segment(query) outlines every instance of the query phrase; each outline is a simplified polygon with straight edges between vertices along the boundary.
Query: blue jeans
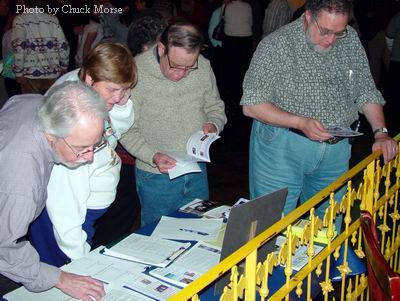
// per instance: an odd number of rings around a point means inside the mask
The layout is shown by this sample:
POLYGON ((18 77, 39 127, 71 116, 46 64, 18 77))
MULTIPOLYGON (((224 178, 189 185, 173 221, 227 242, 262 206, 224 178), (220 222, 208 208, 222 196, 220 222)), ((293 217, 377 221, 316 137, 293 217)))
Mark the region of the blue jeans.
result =
POLYGON ((196 198, 205 200, 209 199, 207 172, 205 163, 199 163, 202 173, 195 173, 187 174, 171 180, 167 174, 157 174, 149 172, 136 168, 136 184, 137 192, 141 205, 141 226, 144 226, 161 218, 161 216, 169 214, 196 198))
MULTIPOLYGON (((348 170, 351 151, 351 146, 346 139, 332 145, 316 142, 292 132, 285 128, 276 127, 264 124, 258 121, 253 121, 250 143, 250 159, 249 168, 250 194, 252 199, 288 186, 288 194, 284 210, 285 216, 297 207, 298 200, 302 204, 331 183, 348 170)), ((322 218, 329 203, 328 199, 316 209, 316 215, 322 218)), ((335 200, 339 203, 346 190, 346 186, 335 194, 335 200)))

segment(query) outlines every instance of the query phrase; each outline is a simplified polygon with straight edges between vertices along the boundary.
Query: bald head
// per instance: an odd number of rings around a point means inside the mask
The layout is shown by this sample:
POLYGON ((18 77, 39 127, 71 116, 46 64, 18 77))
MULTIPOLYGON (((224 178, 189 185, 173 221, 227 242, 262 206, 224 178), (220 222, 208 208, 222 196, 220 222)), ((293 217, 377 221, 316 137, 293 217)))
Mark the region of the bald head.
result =
POLYGON ((177 47, 185 49, 189 53, 200 52, 201 49, 204 43, 204 38, 199 28, 189 22, 180 20, 172 23, 166 27, 161 36, 160 42, 165 46, 167 52, 172 47, 177 47))

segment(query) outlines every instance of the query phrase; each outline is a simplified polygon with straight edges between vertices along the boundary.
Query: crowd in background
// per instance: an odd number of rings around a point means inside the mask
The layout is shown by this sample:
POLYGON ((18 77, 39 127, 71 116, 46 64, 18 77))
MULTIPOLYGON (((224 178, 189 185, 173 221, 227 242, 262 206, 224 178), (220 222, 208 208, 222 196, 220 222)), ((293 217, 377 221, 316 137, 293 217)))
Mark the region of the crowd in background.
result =
MULTIPOLYGON (((299 17, 304 10, 301 5, 302 1, 278 0, 151 0, 89 0, 85 1, 67 0, 44 0, 40 1, 18 0, 0 0, 0 7, 2 50, 1 54, 5 68, 2 74, 5 82, 7 94, 2 96, 1 103, 11 96, 20 93, 26 84, 15 78, 16 74, 9 68, 12 57, 9 53, 16 52, 11 43, 11 29, 16 16, 16 5, 25 5, 29 3, 33 6, 59 8, 68 5, 75 7, 102 5, 106 7, 113 6, 122 9, 123 14, 97 14, 92 8, 89 14, 64 13, 59 9, 56 16, 69 46, 68 60, 66 68, 47 76, 58 77, 62 72, 70 71, 81 65, 83 57, 101 41, 115 41, 127 44, 129 27, 143 16, 160 19, 164 24, 172 17, 182 17, 199 26, 209 38, 208 46, 202 53, 211 60, 217 79, 221 95, 227 105, 227 112, 232 124, 240 114, 239 100, 242 93, 241 83, 249 64, 253 52, 261 39, 281 26, 299 17), (223 6, 225 10, 225 36, 223 41, 212 40, 212 29, 217 25, 222 14, 223 6)), ((400 4, 395 0, 355 0, 353 25, 357 30, 368 54, 372 73, 378 88, 387 92, 389 99, 398 77, 398 42, 394 44, 394 50, 387 46, 387 37, 394 39, 398 33, 398 21, 394 20, 389 30, 389 22, 398 13, 400 4)))
MULTIPOLYGON (((0 0, 0 18, 3 67, 0 80, 0 108, 7 99, 18 94, 51 94, 51 88, 65 81, 78 81, 92 87, 106 103, 110 115, 104 122, 105 135, 89 149, 78 152, 62 136, 63 148, 67 148, 78 158, 105 153, 104 145, 110 148, 103 162, 98 160, 90 168, 106 169, 113 181, 107 186, 99 174, 88 172, 77 176, 76 169, 55 168, 50 179, 46 208, 30 229, 28 236, 36 250, 49 250, 47 243, 50 237, 66 256, 48 260, 51 265, 59 266, 75 257, 75 248, 71 244, 63 246, 60 242, 78 241, 74 236, 69 240, 68 234, 56 236, 57 223, 50 224, 49 235, 44 233, 42 221, 47 227, 55 211, 62 230, 68 232, 69 228, 84 227, 81 222, 93 214, 89 223, 90 235, 80 237, 83 254, 96 244, 105 244, 130 230, 140 207, 135 189, 141 202, 142 227, 173 211, 194 198, 209 199, 206 163, 200 164, 200 174, 183 175, 179 180, 171 181, 167 174, 177 161, 167 152, 186 148, 186 137, 200 128, 205 134, 221 132, 226 124, 232 129, 241 128, 245 115, 254 119, 250 147, 250 198, 267 193, 264 183, 273 183, 280 167, 296 154, 300 156, 296 164, 311 154, 311 150, 331 149, 330 161, 343 164, 323 169, 337 172, 330 180, 325 173, 314 178, 330 181, 347 170, 351 149, 347 140, 332 138, 324 126, 350 125, 358 116, 357 106, 364 112, 374 133, 376 149, 382 149, 385 162, 390 160, 398 153, 397 144, 389 137, 382 111, 383 95, 387 102, 385 108, 389 128, 399 128, 397 91, 400 77, 400 3, 396 0, 355 0, 353 16, 350 1, 342 0, 347 8, 342 11, 330 11, 311 6, 304 8, 302 1, 276 0, 86 0, 0 0), (115 196, 121 162, 114 151, 120 138, 121 145, 136 157, 136 175, 129 174, 129 194, 125 205, 115 196), (280 131, 279 137, 286 137, 295 146, 281 162, 278 156, 291 148, 287 145, 267 149, 261 134, 280 131), (69 210, 59 207, 59 183, 69 179, 63 197, 71 202, 77 194, 76 207, 69 210), (21 8, 59 8, 57 14, 17 13, 21 8), (64 13, 66 7, 90 7, 88 14, 64 13), (104 186, 113 188, 106 202, 100 202, 96 188, 103 192, 104 186), (90 183, 86 185, 95 202, 80 199, 86 179, 90 183), (328 68, 322 58, 333 49, 332 64, 328 68), (96 11, 94 6, 120 10, 121 14, 96 11), (97 229, 102 236, 96 239, 92 225, 98 220, 97 229), (290 123, 293 116, 308 126, 290 123), (222 34, 217 37, 215 30, 223 23, 222 34), (271 167, 259 163, 264 161, 280 165, 271 167), (333 31, 329 26, 338 24, 341 30, 333 31), (57 177, 56 184, 51 195, 52 179, 57 177), (107 214, 113 214, 102 228, 101 220, 107 220, 107 214), (51 210, 51 196, 57 205, 51 210), (124 221, 120 226, 115 223, 116 218, 124 221), (368 57, 372 78, 369 71, 365 51, 368 57), (357 96, 345 94, 355 90, 357 96), (342 66, 353 68, 344 72, 342 66), (114 171, 109 171, 111 161, 114 171)), ((296 208, 299 195, 294 196, 285 214, 296 208)), ((302 191, 304 201, 321 188, 314 187, 307 193, 302 191)), ((300 167, 291 165, 294 171, 284 176, 291 180, 300 167)), ((288 186, 293 193, 296 189, 285 183, 277 183, 279 187, 288 186)), ((122 149, 117 152, 124 158, 122 149)), ((87 167, 77 170, 85 172, 87 167)), ((120 175, 125 176, 123 167, 120 175)))

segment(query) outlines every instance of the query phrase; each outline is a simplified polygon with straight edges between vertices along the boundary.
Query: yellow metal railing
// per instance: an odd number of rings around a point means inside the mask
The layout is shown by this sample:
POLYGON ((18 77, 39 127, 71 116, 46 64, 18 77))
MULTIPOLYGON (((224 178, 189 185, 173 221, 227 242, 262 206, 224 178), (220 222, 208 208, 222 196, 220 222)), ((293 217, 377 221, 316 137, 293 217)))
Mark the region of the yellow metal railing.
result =
MULTIPOLYGON (((181 301, 185 300, 198 301, 203 290, 226 273, 230 273, 230 282, 224 289, 219 301, 256 300, 257 295, 263 300, 288 300, 291 295, 302 297, 306 300, 312 300, 312 280, 318 280, 324 300, 368 300, 367 286, 367 274, 346 277, 351 271, 351 266, 347 260, 350 247, 360 259, 365 257, 363 250, 361 229, 359 219, 352 220, 351 210, 367 210, 373 213, 381 235, 382 252, 394 270, 399 271, 400 228, 397 221, 400 217, 398 206, 398 198, 400 183, 400 155, 383 167, 379 159, 381 152, 375 152, 362 161, 312 198, 219 263, 198 279, 169 299, 173 301, 181 301), (278 254, 272 253, 262 262, 257 262, 257 249, 282 232, 286 234, 286 241, 282 246, 278 254), (292 258, 300 244, 307 247, 308 263, 299 271, 295 273, 292 266, 292 258), (280 263, 283 267, 286 282, 271 295, 268 283, 280 263), (342 278, 338 285, 333 285, 330 276, 331 266, 334 265, 342 252, 342 264, 337 268, 342 278), (324 231, 327 243, 323 250, 315 256, 315 239, 320 231, 324 231), (322 220, 314 214, 314 208, 323 202, 329 197, 329 205, 322 220), (338 236, 334 237, 334 220, 339 213, 343 215, 343 230, 338 236), (304 215, 308 220, 300 233, 292 230, 293 225, 304 215), (347 185, 347 191, 341 200, 335 200, 334 192, 347 185), (244 261, 243 273, 237 266, 244 261)), ((400 141, 400 133, 394 140, 400 141)))

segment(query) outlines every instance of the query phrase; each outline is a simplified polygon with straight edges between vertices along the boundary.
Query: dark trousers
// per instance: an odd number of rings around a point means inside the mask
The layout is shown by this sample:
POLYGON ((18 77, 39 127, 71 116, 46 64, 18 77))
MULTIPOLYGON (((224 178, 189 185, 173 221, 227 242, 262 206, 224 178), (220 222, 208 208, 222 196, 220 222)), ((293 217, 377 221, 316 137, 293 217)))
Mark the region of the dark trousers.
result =
POLYGON ((107 245, 111 242, 114 242, 122 237, 122 236, 132 232, 134 227, 139 227, 140 224, 138 220, 140 211, 140 203, 137 196, 135 182, 135 165, 122 164, 121 168, 120 179, 117 189, 116 199, 101 218, 96 221, 95 228, 96 229, 92 244, 92 249, 93 249, 100 245, 107 245))
POLYGON ((21 94, 21 88, 19 84, 17 83, 15 79, 8 78, 4 78, 5 82, 5 86, 7 91, 8 97, 9 98, 10 98, 15 95, 21 94))
POLYGON ((16 289, 21 286, 21 285, 0 274, 0 297, 2 297, 6 294, 16 289))
POLYGON ((384 107, 386 120, 388 124, 388 128, 395 133, 400 129, 400 116, 398 113, 400 109, 400 89, 399 85, 400 81, 400 62, 395 61, 391 61, 390 63, 388 75, 386 82, 385 96, 385 100, 388 101, 384 107))
POLYGON ((228 116, 228 125, 236 122, 236 121, 241 114, 241 108, 239 104, 243 92, 242 87, 243 79, 251 61, 253 50, 253 40, 252 36, 246 37, 239 37, 225 36, 222 43, 223 64, 222 73, 222 87, 221 96, 225 103, 227 116, 228 116))
POLYGON ((210 61, 216 80, 219 91, 221 92, 223 88, 222 85, 222 81, 223 73, 222 75, 223 65, 223 58, 222 47, 218 46, 217 47, 209 46, 209 51, 210 55, 208 58, 210 61))

